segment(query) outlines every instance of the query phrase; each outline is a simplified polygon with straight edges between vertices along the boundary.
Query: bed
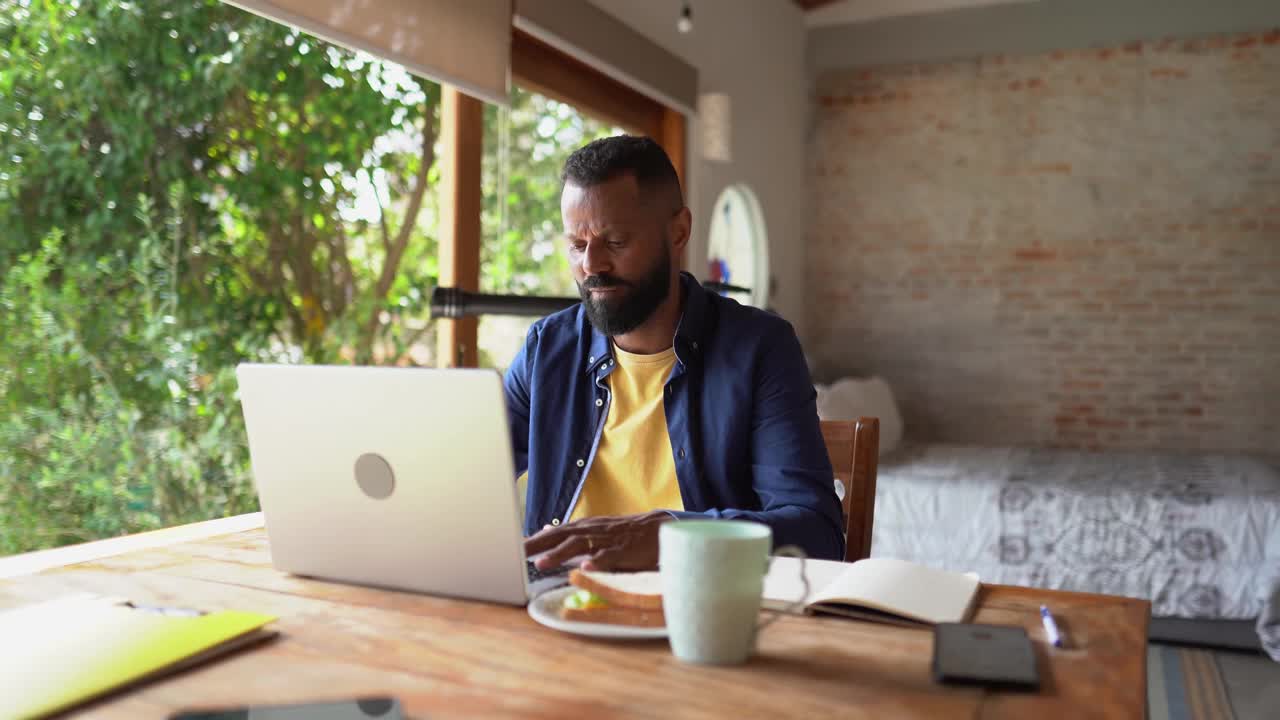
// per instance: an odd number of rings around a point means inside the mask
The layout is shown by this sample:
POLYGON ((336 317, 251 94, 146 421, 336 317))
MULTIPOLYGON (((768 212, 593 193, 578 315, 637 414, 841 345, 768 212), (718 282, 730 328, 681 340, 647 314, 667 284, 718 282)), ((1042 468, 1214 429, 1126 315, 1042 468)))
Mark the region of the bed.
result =
POLYGON ((1151 601, 1155 618, 1253 622, 1255 618, 1280 616, 1271 593, 1280 581, 1280 460, 1240 454, 1086 451, 934 444, 908 445, 881 457, 871 555, 896 557, 958 571, 976 571, 984 581, 1141 597, 1151 601))

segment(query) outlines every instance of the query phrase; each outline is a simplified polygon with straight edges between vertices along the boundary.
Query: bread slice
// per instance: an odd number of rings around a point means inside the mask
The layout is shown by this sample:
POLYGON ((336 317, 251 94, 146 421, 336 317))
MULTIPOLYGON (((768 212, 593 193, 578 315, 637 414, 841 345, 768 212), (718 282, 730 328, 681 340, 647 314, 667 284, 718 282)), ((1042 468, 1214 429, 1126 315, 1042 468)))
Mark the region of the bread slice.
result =
POLYGON ((576 587, 590 591, 608 603, 609 609, 622 608, 656 611, 661 626, 662 614, 662 589, 660 573, 655 571, 643 572, 617 573, 590 571, 575 569, 569 573, 569 583, 576 587))
POLYGON ((642 627, 664 627, 665 619, 661 610, 645 610, 623 607, 606 607, 581 609, 560 608, 560 618, 573 621, 642 627))

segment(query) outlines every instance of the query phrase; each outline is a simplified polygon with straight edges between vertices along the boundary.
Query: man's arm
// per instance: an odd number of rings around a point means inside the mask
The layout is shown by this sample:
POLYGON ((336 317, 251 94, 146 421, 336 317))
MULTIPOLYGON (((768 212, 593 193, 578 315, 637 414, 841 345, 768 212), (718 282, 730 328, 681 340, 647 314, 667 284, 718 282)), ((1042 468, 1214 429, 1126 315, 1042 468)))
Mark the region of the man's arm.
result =
POLYGON ((731 509, 700 512, 674 512, 675 517, 706 517, 753 520, 770 525, 773 530, 775 545, 799 545, 810 557, 841 560, 844 554, 842 510, 833 485, 834 478, 816 409, 816 395, 798 338, 789 324, 763 344, 765 351, 756 372, 751 444, 752 452, 752 484, 762 506, 760 512, 731 509))
POLYGON ((512 361, 504 376, 504 391, 516 478, 528 470, 530 407, 528 353, 534 338, 535 329, 531 328, 524 343, 512 361))

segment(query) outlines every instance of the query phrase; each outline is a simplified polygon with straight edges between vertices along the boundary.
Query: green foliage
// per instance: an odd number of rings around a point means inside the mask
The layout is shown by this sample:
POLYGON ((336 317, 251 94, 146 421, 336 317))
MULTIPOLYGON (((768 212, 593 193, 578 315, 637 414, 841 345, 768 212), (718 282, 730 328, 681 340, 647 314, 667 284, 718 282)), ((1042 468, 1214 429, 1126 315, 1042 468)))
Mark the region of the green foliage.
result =
POLYGON ((233 367, 209 367, 195 352, 209 330, 182 328, 176 322, 179 300, 174 288, 175 242, 149 223, 149 204, 144 197, 138 214, 145 232, 133 248, 96 261, 68 256, 61 232, 48 233, 38 250, 21 255, 0 283, 0 415, 0 554, 96 538, 251 510, 257 505, 250 482, 233 367), (115 327, 114 342, 98 348, 88 344, 85 327, 115 327), (134 288, 136 305, 93 301, 117 294, 121 285, 134 288))
MULTIPOLYGON (((13 170, 0 175, 0 225, 8 230, 0 245, 0 263, 32 248, 50 229, 61 229, 70 254, 107 255, 142 228, 128 207, 142 194, 160 211, 181 210, 186 253, 179 261, 179 284, 196 299, 182 309, 193 323, 278 335, 281 343, 298 346, 309 361, 374 360, 376 345, 392 343, 399 330, 382 321, 392 313, 425 315, 425 306, 407 286, 434 282, 432 223, 419 224, 420 207, 432 199, 426 191, 433 162, 439 86, 412 77, 398 66, 333 46, 215 0, 121 0, 24 2, 0 0, 0 125, 0 157, 9 158, 13 170)), ((230 348, 239 338, 222 334, 218 344, 230 348)))
POLYGON ((242 421, 235 393, 234 364, 247 359, 430 363, 431 332, 426 305, 436 275, 432 182, 439 88, 371 56, 340 49, 214 0, 40 0, 0 0, 0 196, 0 278, 3 282, 0 358, 0 552, 14 552, 240 512, 254 507, 242 421))

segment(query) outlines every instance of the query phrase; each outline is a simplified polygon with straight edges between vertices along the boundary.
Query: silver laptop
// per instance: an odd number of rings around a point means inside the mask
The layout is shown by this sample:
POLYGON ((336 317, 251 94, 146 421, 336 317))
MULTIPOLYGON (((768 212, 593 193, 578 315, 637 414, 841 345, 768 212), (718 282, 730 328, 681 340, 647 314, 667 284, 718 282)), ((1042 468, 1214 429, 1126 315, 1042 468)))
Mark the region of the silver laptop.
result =
POLYGON ((241 364, 237 371, 254 479, 264 514, 273 566, 294 574, 418 592, 522 605, 538 593, 564 583, 562 573, 543 577, 526 561, 501 379, 495 371, 241 364))

